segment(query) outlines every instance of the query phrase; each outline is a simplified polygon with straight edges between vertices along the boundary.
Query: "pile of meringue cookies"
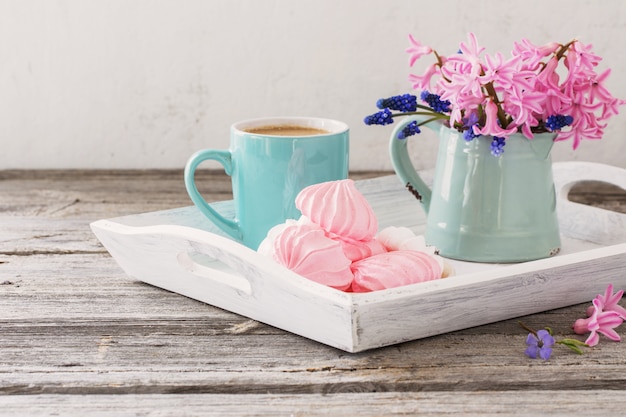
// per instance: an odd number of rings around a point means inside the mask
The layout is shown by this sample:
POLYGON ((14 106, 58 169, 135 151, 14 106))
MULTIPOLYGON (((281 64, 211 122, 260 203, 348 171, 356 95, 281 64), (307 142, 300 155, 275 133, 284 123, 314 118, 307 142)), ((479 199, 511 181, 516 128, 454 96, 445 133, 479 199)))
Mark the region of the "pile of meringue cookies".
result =
POLYGON ((258 253, 271 258, 280 264, 306 278, 342 291, 353 292, 367 292, 391 288, 438 279, 452 275, 452 268, 436 253, 435 248, 426 245, 422 236, 416 236, 410 229, 403 227, 388 227, 378 233, 378 221, 368 201, 356 188, 353 180, 348 179, 317 184, 305 188, 298 195, 295 202, 302 215, 298 220, 289 220, 272 228, 258 248, 258 253))

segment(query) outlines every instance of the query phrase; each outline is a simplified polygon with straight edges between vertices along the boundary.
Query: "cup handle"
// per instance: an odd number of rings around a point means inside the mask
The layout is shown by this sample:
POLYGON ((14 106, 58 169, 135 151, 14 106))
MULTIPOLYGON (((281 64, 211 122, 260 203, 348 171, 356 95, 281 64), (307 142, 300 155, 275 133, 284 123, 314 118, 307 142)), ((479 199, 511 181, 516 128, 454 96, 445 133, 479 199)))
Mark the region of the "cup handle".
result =
POLYGON ((230 150, 223 150, 205 149, 197 152, 190 157, 185 167, 184 176, 185 185, 188 193, 191 199, 198 209, 218 227, 236 240, 241 241, 243 236, 239 222, 235 219, 229 219, 224 217, 211 207, 201 195, 198 190, 195 181, 195 172, 199 164, 207 160, 212 160, 216 161, 222 165, 227 175, 232 176, 233 162, 230 150))
POLYGON ((420 202, 426 213, 428 213, 432 191, 419 175, 410 159, 407 148, 407 139, 398 139, 397 136, 399 132, 411 122, 415 120, 419 122, 424 120, 418 117, 407 117, 398 123, 394 129, 390 138, 390 154, 391 160, 394 170, 405 186, 420 202))

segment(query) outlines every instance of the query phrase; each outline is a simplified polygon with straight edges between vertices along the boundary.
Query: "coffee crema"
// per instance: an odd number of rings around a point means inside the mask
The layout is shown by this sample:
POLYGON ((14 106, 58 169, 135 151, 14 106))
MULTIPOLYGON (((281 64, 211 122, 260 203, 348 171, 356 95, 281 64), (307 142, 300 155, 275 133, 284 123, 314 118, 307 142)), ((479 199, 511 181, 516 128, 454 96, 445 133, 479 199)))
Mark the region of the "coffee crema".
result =
POLYGON ((267 126, 262 126, 243 129, 244 132, 262 135, 285 136, 312 136, 332 133, 326 130, 317 128, 298 125, 265 125, 267 126))

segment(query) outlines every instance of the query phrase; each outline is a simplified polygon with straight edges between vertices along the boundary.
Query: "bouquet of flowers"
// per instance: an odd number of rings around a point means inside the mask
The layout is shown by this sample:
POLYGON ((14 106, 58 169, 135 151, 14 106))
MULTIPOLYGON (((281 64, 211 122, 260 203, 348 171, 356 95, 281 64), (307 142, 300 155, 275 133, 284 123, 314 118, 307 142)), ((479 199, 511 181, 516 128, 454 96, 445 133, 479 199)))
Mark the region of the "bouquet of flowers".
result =
POLYGON ((412 121, 399 133, 398 138, 402 139, 420 132, 419 126, 440 119, 451 127, 463 132, 465 139, 469 141, 480 136, 490 136, 492 153, 497 156, 503 153, 506 140, 510 135, 519 132, 529 139, 533 138, 534 133, 555 132, 557 141, 571 139, 575 150, 583 139, 600 139, 610 117, 618 113, 618 108, 626 101, 613 97, 604 85, 611 72, 609 68, 598 74, 596 68, 601 58, 593 53, 590 46, 575 39, 565 44, 551 43, 538 47, 525 39, 514 45, 510 59, 499 53, 493 55, 483 54, 484 48, 480 47, 474 34, 469 33, 467 43, 462 42, 457 53, 445 57, 409 36, 411 45, 408 49, 410 66, 425 55, 434 55, 434 61, 422 75, 412 74, 408 77, 414 89, 421 90, 419 97, 424 104, 418 103, 417 96, 406 94, 378 100, 377 105, 380 111, 365 118, 365 124, 385 125, 393 123, 393 118, 402 115, 424 115, 424 121, 412 121))

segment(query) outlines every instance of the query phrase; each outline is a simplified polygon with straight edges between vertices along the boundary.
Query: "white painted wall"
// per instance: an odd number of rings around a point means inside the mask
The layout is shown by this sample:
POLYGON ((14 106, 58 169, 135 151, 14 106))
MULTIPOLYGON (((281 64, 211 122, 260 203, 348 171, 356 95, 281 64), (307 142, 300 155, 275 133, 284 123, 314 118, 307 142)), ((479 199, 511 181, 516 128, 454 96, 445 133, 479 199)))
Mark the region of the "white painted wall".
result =
MULTIPOLYGON (((604 57, 603 67, 614 69, 608 86, 615 95, 626 99, 626 2, 619 0, 526 0, 522 1, 482 0, 465 1, 369 0, 349 1, 327 0, 0 0, 0 168, 182 168, 192 152, 205 147, 227 148, 229 125, 236 120, 273 115, 312 115, 339 119, 351 125, 351 170, 391 169, 387 154, 387 138, 392 127, 366 127, 361 123, 364 115, 374 112, 376 98, 409 91, 407 55, 408 33, 446 54, 456 51, 459 42, 472 30, 489 52, 509 52, 513 42, 525 37, 538 44, 550 41, 565 42, 575 37, 594 45, 595 52, 604 57)), ((590 160, 626 167, 626 106, 620 115, 613 118, 603 141, 586 142, 574 153, 569 143, 558 143, 554 160, 590 160)), ((435 139, 426 137, 413 140, 416 165, 426 168, 434 164, 435 139)))

